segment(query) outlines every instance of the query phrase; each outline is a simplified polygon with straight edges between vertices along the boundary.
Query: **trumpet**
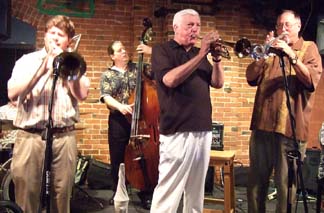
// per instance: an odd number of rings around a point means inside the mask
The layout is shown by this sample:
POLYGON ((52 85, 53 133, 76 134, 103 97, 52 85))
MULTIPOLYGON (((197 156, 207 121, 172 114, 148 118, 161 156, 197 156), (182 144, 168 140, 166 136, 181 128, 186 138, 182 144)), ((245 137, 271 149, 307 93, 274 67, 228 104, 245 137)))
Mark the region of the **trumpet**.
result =
POLYGON ((284 33, 280 35, 279 36, 272 39, 268 42, 263 45, 259 44, 253 44, 245 37, 242 38, 235 42, 230 42, 219 39, 215 42, 211 44, 211 52, 215 53, 224 57, 228 59, 230 59, 230 55, 228 50, 227 47, 231 47, 234 51, 238 58, 242 58, 247 57, 249 56, 255 60, 258 60, 262 58, 267 58, 273 55, 273 50, 272 46, 275 41, 282 39, 286 39, 287 44, 288 40, 287 33, 284 33), (221 45, 221 46, 220 50, 215 49, 217 45, 221 45))
POLYGON ((77 53, 77 51, 81 37, 81 34, 78 34, 71 39, 71 45, 68 49, 67 51, 63 52, 54 58, 53 64, 54 72, 55 73, 56 71, 58 75, 64 79, 71 80, 76 80, 78 77, 83 75, 86 71, 86 63, 84 59, 81 55, 77 53))
POLYGON ((231 58, 228 50, 227 47, 232 47, 236 55, 240 58, 241 58, 245 57, 249 55, 249 51, 251 46, 251 44, 248 39, 244 38, 242 38, 236 42, 230 42, 219 39, 214 43, 211 44, 211 52, 215 53, 216 55, 220 55, 225 58, 229 59, 231 58), (217 45, 220 45, 221 47, 220 49, 216 49, 217 45))
MULTIPOLYGON (((227 46, 232 47, 234 47, 235 43, 227 42, 226 42, 221 39, 219 39, 214 42, 210 44, 210 52, 214 53, 216 55, 220 55, 225 58, 230 59, 231 57, 227 48, 227 46), (215 47, 221 47, 219 48, 215 49, 217 48, 215 47)), ((200 36, 193 36, 193 38, 197 38, 197 39, 201 40, 204 38, 200 36)))

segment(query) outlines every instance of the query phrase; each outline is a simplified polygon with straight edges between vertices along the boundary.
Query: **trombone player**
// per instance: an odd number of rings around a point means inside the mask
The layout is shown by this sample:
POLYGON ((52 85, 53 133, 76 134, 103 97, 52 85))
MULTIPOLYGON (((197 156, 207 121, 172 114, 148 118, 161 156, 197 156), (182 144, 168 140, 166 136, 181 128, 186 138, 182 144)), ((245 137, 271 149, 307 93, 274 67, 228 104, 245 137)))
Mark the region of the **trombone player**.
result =
MULTIPOLYGON (((277 190, 277 201, 276 212, 289 212, 288 203, 292 203, 292 209, 295 209, 296 181, 296 173, 292 185, 291 200, 287 200, 288 190, 288 172, 287 151, 294 151, 295 145, 288 108, 286 102, 287 97, 285 91, 283 75, 283 71, 279 64, 279 55, 273 57, 263 58, 250 64, 247 68, 246 73, 247 82, 251 86, 257 86, 250 129, 252 130, 249 149, 250 167, 247 191, 248 199, 248 213, 259 213, 266 212, 266 208, 265 204, 269 185, 269 179, 274 169, 274 179, 277 190)), ((276 33, 280 39, 275 39, 273 31, 266 36, 266 42, 271 42, 272 47, 282 52, 284 63, 286 64, 285 71, 287 78, 290 101, 293 116, 295 123, 295 128, 298 150, 302 160, 306 149, 306 144, 308 137, 308 129, 311 112, 313 105, 316 87, 320 79, 322 68, 322 62, 316 44, 310 41, 305 41, 299 34, 301 27, 301 20, 299 15, 293 11, 289 10, 285 10, 277 17, 276 33)))
MULTIPOLYGON (((53 62, 56 56, 63 52, 67 51, 75 33, 74 23, 66 16, 59 15, 50 18, 46 23, 44 39, 45 46, 40 50, 24 55, 17 61, 13 69, 12 75, 8 82, 8 96, 11 101, 17 101, 17 116, 14 121, 14 125, 19 128, 13 152, 11 167, 11 173, 13 181, 15 185, 15 198, 16 202, 22 209, 25 213, 34 213, 39 211, 42 182, 42 174, 44 159, 45 141, 41 139, 48 120, 48 105, 52 87, 53 69, 53 62)), ((70 198, 74 179, 77 156, 77 149, 74 129, 74 125, 79 119, 78 101, 86 100, 88 93, 90 82, 86 76, 79 73, 76 78, 72 81, 62 78, 58 79, 54 93, 53 102, 53 127, 52 131, 53 135, 51 174, 51 211, 63 213, 70 212, 70 198)))

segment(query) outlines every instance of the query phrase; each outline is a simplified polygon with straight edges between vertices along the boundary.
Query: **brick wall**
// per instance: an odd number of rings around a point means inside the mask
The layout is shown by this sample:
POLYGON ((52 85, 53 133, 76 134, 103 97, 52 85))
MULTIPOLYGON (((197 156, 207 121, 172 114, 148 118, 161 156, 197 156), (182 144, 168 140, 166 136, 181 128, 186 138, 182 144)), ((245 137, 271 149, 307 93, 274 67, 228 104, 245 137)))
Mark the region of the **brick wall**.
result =
MULTIPOLYGON (((91 155, 98 159, 108 162, 109 160, 107 137, 107 118, 109 112, 104 105, 98 102, 99 92, 99 81, 101 74, 111 63, 106 51, 108 44, 112 41, 117 39, 123 41, 134 61, 138 59, 135 51, 140 35, 143 30, 142 21, 144 17, 148 17, 152 20, 154 35, 151 45, 167 40, 172 33, 172 21, 173 13, 169 13, 164 17, 154 17, 154 10, 161 7, 177 10, 190 7, 202 11, 206 10, 203 5, 174 4, 169 1, 155 0, 156 1, 144 0, 134 1, 120 0, 113 3, 103 0, 96 0, 94 17, 90 18, 71 17, 75 24, 77 33, 81 33, 82 37, 79 47, 79 53, 84 56, 87 63, 87 75, 91 80, 91 88, 89 98, 84 102, 80 104, 81 120, 77 127, 78 148, 82 154, 91 155)), ((211 94, 213 110, 212 116, 213 120, 224 124, 224 150, 236 150, 236 159, 246 164, 248 163, 248 142, 250 133, 249 128, 250 120, 253 104, 255 89, 248 86, 245 79, 245 69, 251 58, 238 59, 234 54, 231 48, 229 48, 232 58, 223 62, 225 69, 225 86, 221 89, 212 89, 211 94)), ((214 15, 202 15, 202 34, 215 29, 219 30, 223 40, 234 42, 243 36, 245 36, 255 43, 261 43, 266 33, 264 29, 255 26, 247 5, 235 0, 227 0, 218 2, 218 9, 214 15)), ((12 0, 12 15, 23 21, 32 25, 37 29, 37 48, 43 47, 44 24, 49 15, 40 14, 36 6, 37 0, 12 0)))

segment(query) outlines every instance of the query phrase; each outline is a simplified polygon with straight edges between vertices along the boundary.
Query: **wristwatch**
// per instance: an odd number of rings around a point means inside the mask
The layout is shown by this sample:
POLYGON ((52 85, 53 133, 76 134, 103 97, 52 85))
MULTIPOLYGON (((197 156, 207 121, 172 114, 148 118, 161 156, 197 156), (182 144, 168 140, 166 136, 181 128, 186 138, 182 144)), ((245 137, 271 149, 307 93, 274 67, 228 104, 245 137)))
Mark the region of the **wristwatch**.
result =
POLYGON ((298 58, 297 53, 294 58, 290 58, 290 62, 292 65, 296 65, 297 63, 298 58))

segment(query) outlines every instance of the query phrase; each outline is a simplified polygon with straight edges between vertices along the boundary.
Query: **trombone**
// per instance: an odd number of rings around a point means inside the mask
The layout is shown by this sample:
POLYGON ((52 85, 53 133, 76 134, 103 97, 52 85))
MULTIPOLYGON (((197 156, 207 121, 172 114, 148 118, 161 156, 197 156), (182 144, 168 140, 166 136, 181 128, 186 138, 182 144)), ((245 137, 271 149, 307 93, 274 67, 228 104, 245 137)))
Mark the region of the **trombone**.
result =
POLYGON ((81 55, 77 53, 78 46, 81 39, 81 34, 76 34, 71 40, 70 46, 67 50, 67 51, 63 52, 57 56, 55 58, 53 62, 54 71, 57 71, 59 76, 63 78, 63 79, 72 80, 76 80, 78 77, 83 75, 86 71, 86 63, 84 59, 81 55))

